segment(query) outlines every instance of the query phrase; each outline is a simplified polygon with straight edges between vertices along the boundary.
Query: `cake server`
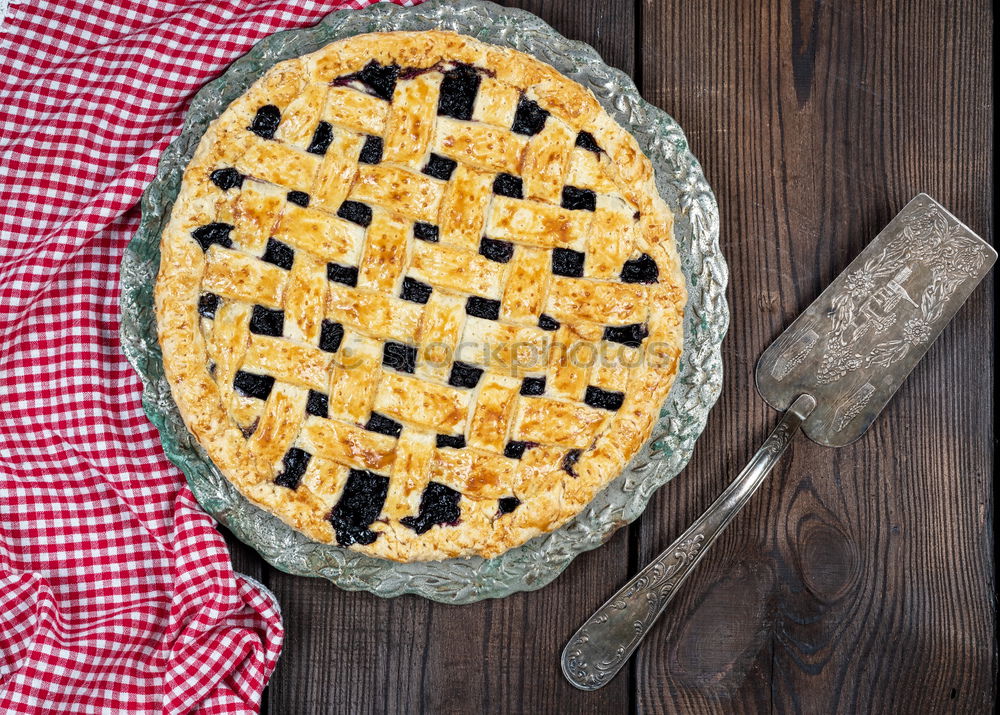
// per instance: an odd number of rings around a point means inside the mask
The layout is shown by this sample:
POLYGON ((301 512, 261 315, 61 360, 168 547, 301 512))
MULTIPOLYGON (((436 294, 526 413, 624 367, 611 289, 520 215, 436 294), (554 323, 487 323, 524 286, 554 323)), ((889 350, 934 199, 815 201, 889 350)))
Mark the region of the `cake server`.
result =
POLYGON ((817 443, 831 447, 845 446, 863 435, 910 372, 992 266, 998 254, 929 195, 918 194, 810 306, 763 352, 756 369, 757 390, 768 404, 784 413, 773 432, 722 495, 670 546, 600 607, 572 637, 561 655, 562 671, 571 684, 583 690, 596 690, 609 682, 628 660, 712 544, 752 496, 800 430, 817 443))

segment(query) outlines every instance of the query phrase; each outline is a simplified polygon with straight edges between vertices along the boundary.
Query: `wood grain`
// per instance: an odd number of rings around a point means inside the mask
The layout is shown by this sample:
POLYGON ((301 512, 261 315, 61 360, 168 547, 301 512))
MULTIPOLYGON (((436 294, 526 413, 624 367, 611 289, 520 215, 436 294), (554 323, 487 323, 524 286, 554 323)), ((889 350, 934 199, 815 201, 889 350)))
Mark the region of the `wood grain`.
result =
MULTIPOLYGON (((993 466, 992 278, 988 278, 915 371, 871 432, 850 447, 832 451, 801 439, 755 499, 725 534, 637 657, 638 709, 643 712, 986 712, 994 701, 996 661, 989 479, 993 466)), ((642 521, 640 552, 643 561, 662 549, 705 507, 739 469, 776 418, 755 393, 751 374, 758 355, 913 195, 927 190, 987 239, 992 235, 991 199, 992 103, 990 80, 991 15, 987 3, 715 2, 646 2, 641 11, 642 47, 661 60, 643 68, 643 93, 680 119, 720 201, 723 247, 732 269, 733 322, 725 352, 726 386, 688 471, 658 494, 642 521)))
POLYGON ((801 437, 754 500, 713 549, 624 674, 597 694, 575 692, 558 673, 558 655, 566 639, 590 612, 703 511, 744 463, 778 418, 755 394, 752 371, 759 354, 914 194, 927 190, 988 241, 992 235, 992 16, 988 2, 929 1, 711 0, 526 0, 515 4, 536 13, 566 36, 593 44, 607 61, 636 77, 645 97, 679 119, 720 200, 723 248, 730 263, 732 326, 724 348, 726 385, 687 470, 657 494, 643 518, 600 549, 582 556, 553 584, 540 591, 466 607, 447 607, 410 597, 387 600, 276 572, 230 537, 237 568, 263 580, 281 600, 287 631, 284 653, 264 700, 265 713, 429 713, 988 712, 995 702, 997 661, 992 536, 994 282, 989 276, 914 372, 870 433, 850 447, 829 451, 801 437))

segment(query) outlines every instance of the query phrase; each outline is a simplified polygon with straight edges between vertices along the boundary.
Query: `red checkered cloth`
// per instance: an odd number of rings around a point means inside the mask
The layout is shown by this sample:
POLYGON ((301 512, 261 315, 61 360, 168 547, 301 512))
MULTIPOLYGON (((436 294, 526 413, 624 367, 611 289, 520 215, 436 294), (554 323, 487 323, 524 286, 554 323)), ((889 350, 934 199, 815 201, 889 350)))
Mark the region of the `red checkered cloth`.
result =
POLYGON ((370 1, 256 0, 0 0, 0 100, 0 712, 254 712, 279 654, 283 633, 278 605, 261 584, 233 572, 223 538, 195 502, 180 473, 166 458, 140 404, 141 385, 119 349, 118 269, 123 250, 139 224, 138 202, 163 149, 176 137, 190 97, 262 37, 279 30, 310 25, 334 9, 365 6, 370 1))

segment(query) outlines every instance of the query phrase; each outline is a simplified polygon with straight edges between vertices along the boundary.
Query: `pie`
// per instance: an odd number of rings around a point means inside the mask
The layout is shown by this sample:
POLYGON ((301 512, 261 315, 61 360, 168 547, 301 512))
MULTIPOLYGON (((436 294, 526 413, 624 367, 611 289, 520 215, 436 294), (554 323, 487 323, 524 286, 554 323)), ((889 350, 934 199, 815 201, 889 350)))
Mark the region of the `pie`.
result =
POLYGON ((647 439, 679 366, 686 289, 672 235, 672 215, 656 191, 652 167, 633 137, 611 119, 588 90, 528 55, 444 31, 363 34, 274 66, 210 125, 192 158, 161 241, 161 263, 154 297, 164 369, 185 424, 224 476, 249 499, 313 539, 402 562, 477 555, 490 558, 567 522, 613 479, 647 439))

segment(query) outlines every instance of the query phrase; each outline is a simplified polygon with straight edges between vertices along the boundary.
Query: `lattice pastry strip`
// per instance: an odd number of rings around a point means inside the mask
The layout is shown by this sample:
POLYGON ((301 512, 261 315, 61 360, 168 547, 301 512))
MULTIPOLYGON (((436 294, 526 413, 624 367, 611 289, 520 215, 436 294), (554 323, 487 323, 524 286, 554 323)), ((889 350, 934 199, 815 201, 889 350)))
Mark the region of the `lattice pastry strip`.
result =
POLYGON ((573 517, 638 449, 678 367, 685 293, 671 234, 671 216, 655 192, 651 168, 634 140, 608 117, 589 93, 546 66, 518 53, 446 33, 428 32, 356 37, 273 68, 211 126, 192 161, 164 236, 157 292, 158 323, 166 373, 186 422, 222 470, 247 496, 316 539, 400 560, 498 554, 573 517))

